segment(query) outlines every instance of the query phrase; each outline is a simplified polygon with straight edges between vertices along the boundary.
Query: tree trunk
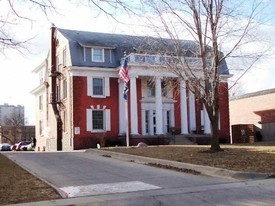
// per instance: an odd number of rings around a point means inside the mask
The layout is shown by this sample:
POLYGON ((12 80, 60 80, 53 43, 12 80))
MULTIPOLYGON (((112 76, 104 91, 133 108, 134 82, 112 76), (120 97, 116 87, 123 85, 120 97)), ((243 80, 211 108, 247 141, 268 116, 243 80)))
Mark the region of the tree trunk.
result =
POLYGON ((220 148, 219 137, 219 115, 217 114, 215 115, 214 115, 212 120, 211 123, 211 146, 210 151, 213 152, 217 152, 222 151, 221 146, 220 148))

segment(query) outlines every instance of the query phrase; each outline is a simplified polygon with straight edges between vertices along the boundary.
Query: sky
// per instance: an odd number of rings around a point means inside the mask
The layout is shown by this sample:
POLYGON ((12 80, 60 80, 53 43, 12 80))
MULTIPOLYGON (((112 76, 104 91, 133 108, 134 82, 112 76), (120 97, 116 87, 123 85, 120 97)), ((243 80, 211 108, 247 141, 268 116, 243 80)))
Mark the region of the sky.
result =
MULTIPOLYGON (((4 53, 0 53, 0 104, 7 103, 11 105, 21 105, 25 107, 25 114, 29 124, 35 124, 35 101, 34 97, 30 92, 39 85, 38 77, 32 72, 46 57, 49 50, 50 34, 50 28, 53 23, 60 28, 101 32, 130 34, 137 35, 142 35, 150 33, 147 27, 139 27, 134 24, 135 20, 127 18, 123 19, 130 24, 121 24, 94 9, 79 4, 71 3, 67 0, 54 1, 54 5, 58 10, 49 12, 46 17, 41 11, 36 8, 31 8, 25 4, 18 3, 15 8, 21 15, 30 18, 27 20, 16 18, 11 20, 18 24, 12 27, 14 37, 24 40, 31 39, 28 43, 28 51, 24 50, 21 52, 5 49, 4 53)), ((240 79, 241 90, 246 93, 263 90, 264 89, 275 88, 275 83, 274 78, 275 74, 274 70, 275 64, 275 49, 270 47, 269 55, 258 62, 240 79)), ((275 43, 275 20, 271 17, 267 22, 258 29, 258 32, 261 37, 269 39, 270 45, 275 43)), ((267 17, 275 11, 275 1, 271 0, 264 0, 267 6, 265 10, 267 17)), ((0 1, 0 13, 3 14, 8 11, 4 1, 0 1)), ((261 48, 261 44, 254 43, 249 49, 254 50, 261 48)), ((238 75, 238 70, 232 69, 232 73, 236 73, 236 78, 238 75)), ((231 68, 235 68, 234 63, 231 68)))

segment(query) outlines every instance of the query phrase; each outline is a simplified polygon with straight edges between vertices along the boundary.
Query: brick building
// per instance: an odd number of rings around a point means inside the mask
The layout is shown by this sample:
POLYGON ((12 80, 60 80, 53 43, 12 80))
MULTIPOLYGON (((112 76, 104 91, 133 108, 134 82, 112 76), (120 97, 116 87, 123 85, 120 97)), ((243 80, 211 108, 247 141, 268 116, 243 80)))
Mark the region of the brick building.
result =
POLYGON ((250 93, 237 97, 231 98, 229 103, 230 113, 230 125, 247 124, 254 124, 254 132, 259 131, 261 132, 264 141, 275 140, 275 89, 267 89, 269 90, 257 91, 259 92, 250 93))
POLYGON ((15 127, 11 126, 0 126, 0 143, 8 143, 11 145, 23 141, 31 141, 31 139, 35 137, 35 126, 28 125, 26 126, 19 126, 15 127))
MULTIPOLYGON (((126 114, 125 107, 128 106, 129 132, 132 141, 144 138, 154 140, 155 137, 164 137, 171 134, 171 127, 180 128, 180 134, 190 134, 195 133, 210 134, 210 122, 206 111, 201 102, 192 92, 188 91, 187 82, 178 79, 173 72, 169 71, 163 63, 166 57, 157 52, 146 53, 144 49, 157 44, 160 39, 144 37, 68 30, 56 28, 52 28, 51 49, 47 58, 34 71, 39 78, 38 85, 32 92, 36 98, 36 127, 37 149, 46 148, 46 150, 69 150, 93 147, 98 139, 103 136, 115 141, 121 137, 125 140, 126 126, 126 114), (125 51, 128 59, 128 69, 130 80, 127 106, 123 97, 124 86, 117 74, 125 51)), ((227 80, 230 76, 226 63, 219 68, 221 78, 220 87, 221 91, 220 102, 220 130, 221 138, 229 139, 229 120, 228 87, 227 80)), ((195 42, 189 41, 182 41, 187 55, 192 55, 191 50, 195 48, 195 42)), ((196 62, 196 57, 189 56, 185 59, 196 62)))

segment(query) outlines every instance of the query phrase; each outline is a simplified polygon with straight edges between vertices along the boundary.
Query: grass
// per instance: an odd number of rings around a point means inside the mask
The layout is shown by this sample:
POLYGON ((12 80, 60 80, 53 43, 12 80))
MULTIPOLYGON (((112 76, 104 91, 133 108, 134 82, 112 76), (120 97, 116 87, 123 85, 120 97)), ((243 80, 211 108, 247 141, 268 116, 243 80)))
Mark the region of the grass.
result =
MULTIPOLYGON (((135 147, 125 148, 120 147, 116 148, 104 148, 112 151, 125 153, 156 158, 165 159, 176 161, 223 168, 238 171, 250 171, 268 173, 275 173, 275 142, 264 142, 262 143, 231 145, 220 145, 224 150, 223 152, 213 153, 209 153, 203 152, 210 148, 207 146, 188 145, 174 146, 169 145, 165 146, 159 146, 140 148, 135 147)), ((4 156, 0 154, 0 205, 39 201, 57 199, 61 198, 57 191, 42 181, 38 179, 4 156)))
POLYGON ((223 152, 212 153, 206 152, 209 148, 209 146, 188 145, 178 146, 165 146, 147 147, 139 148, 135 147, 127 148, 111 148, 112 151, 136 155, 169 160, 194 164, 203 165, 221 168, 238 171, 251 172, 275 173, 275 142, 266 142, 264 143, 247 144, 231 145, 222 145, 223 152))
POLYGON ((35 177, 7 158, 4 155, 0 154, 0 178, 1 176, 0 183, 0 205, 22 203, 47 200, 60 199, 61 197, 57 191, 44 182, 39 179, 35 177))

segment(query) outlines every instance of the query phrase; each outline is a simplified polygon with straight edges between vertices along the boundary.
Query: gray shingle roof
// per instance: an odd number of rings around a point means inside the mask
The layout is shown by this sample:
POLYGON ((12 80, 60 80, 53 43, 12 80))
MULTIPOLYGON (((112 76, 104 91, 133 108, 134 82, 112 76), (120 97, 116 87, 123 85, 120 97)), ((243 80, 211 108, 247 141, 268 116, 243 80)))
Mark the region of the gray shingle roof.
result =
MULTIPOLYGON (((172 41, 168 39, 164 39, 151 37, 140 36, 136 36, 117 34, 103 33, 83 31, 70 30, 58 28, 58 30, 64 37, 68 39, 71 56, 72 66, 92 66, 110 68, 115 68, 120 65, 120 61, 124 54, 124 50, 128 54, 132 52, 141 51, 156 51, 163 54, 169 50, 169 52, 174 51, 174 45, 172 41), (112 56, 113 62, 97 63, 89 61, 84 61, 83 54, 83 46, 88 47, 99 47, 108 48, 114 51, 112 56)), ((196 42, 187 40, 180 40, 181 45, 182 43, 183 53, 186 56, 192 56, 193 51, 197 50, 197 46, 196 42)), ((219 69, 221 74, 230 74, 225 61, 221 65, 219 69)))

